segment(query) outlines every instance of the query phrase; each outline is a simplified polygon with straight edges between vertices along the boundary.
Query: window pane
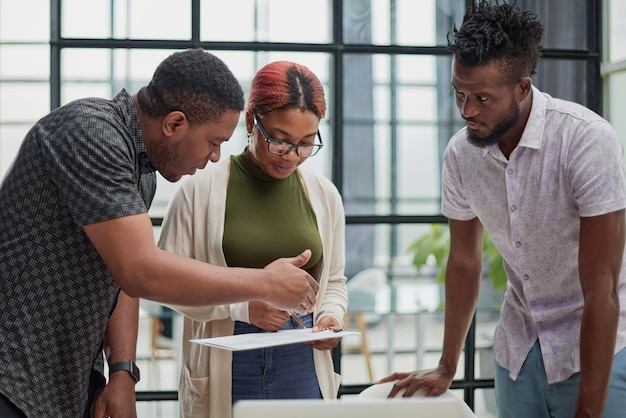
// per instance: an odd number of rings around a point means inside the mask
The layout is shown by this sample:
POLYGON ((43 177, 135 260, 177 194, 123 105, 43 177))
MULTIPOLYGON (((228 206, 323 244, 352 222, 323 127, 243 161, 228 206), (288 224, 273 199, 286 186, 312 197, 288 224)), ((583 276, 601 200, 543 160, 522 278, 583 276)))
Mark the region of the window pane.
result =
POLYGON ((30 124, 5 125, 0 122, 0 182, 11 165, 17 153, 23 139, 31 126, 30 124))
POLYGON ((376 138, 374 142, 374 184, 375 196, 368 198, 366 192, 351 197, 345 196, 344 201, 349 208, 351 213, 415 215, 435 215, 440 213, 440 169, 438 140, 436 135, 437 129, 433 126, 409 125, 400 125, 397 129, 397 139, 395 147, 395 158, 392 158, 392 151, 389 125, 377 124, 375 128, 376 138), (395 185, 391 182, 395 178, 395 185))
POLYGON ((436 57, 429 55, 396 55, 397 70, 396 73, 398 83, 418 83, 433 84, 437 81, 436 64, 436 57))
POLYGON ((88 1, 78 0, 63 0, 61 3, 62 8, 61 13, 61 36, 67 38, 106 38, 111 37, 111 0, 92 0, 88 1))
POLYGON ((201 40, 206 41, 247 41, 323 43, 330 43, 332 17, 331 12, 331 0, 230 0, 226 3, 222 0, 201 0, 201 40))
POLYGON ((437 116, 437 93, 434 86, 426 87, 399 86, 397 90, 397 118, 401 121, 421 121, 432 122, 436 120, 437 116))
POLYGON ((13 123, 18 122, 29 123, 33 123, 40 118, 49 112, 49 87, 48 83, 32 83, 15 82, 11 83, 0 83, 0 121, 13 123))
POLYGON ((536 13, 544 27, 544 33, 542 41, 543 48, 583 49, 587 48, 587 27, 586 0, 552 0, 548 1, 540 0, 518 0, 516 4, 523 10, 530 10, 536 13))
POLYGON ((191 39, 191 1, 169 0, 115 0, 114 5, 114 29, 113 34, 114 38, 145 39, 191 39))
POLYGON ((624 141, 626 141, 626 119, 622 110, 626 108, 626 100, 623 92, 626 92, 626 71, 621 71, 621 72, 610 74, 606 79, 607 87, 604 89, 607 93, 607 103, 605 117, 610 121, 620 137, 624 141))
POLYGON ((0 78, 5 80, 9 79, 49 81, 49 47, 46 45, 0 45, 0 78))
POLYGON ((608 10, 607 14, 609 22, 608 55, 608 59, 613 62, 626 59, 626 42, 623 41, 626 39, 626 2, 623 0, 608 0, 608 10))
POLYGON ((440 155, 454 127, 443 126, 441 122, 456 124, 448 116, 453 110, 453 102, 447 99, 449 91, 449 60, 439 60, 432 56, 411 56, 383 57, 353 56, 348 54, 344 63, 346 74, 344 78, 344 201, 347 215, 366 214, 396 214, 415 215, 436 214, 440 213, 439 200, 440 155), (438 83, 437 73, 446 78, 445 82, 438 83), (443 105, 437 102, 439 97, 443 97, 443 105))
POLYGON ((109 81, 111 74, 111 59, 112 51, 108 49, 76 49, 64 48, 61 52, 61 64, 62 81, 67 82, 79 80, 100 80, 109 81))
POLYGON ((587 96, 589 87, 587 84, 587 62, 584 60, 573 60, 553 59, 544 57, 539 62, 537 74, 533 76, 533 84, 543 91, 548 93, 554 97, 579 103, 585 106, 589 106, 593 104, 587 103, 587 96))
POLYGON ((404 45, 436 45, 436 12, 435 1, 396 0, 396 7, 395 11, 396 21, 396 42, 393 44, 404 45))
POLYGON ((50 32, 50 4, 48 0, 0 0, 0 41, 24 41, 35 42, 48 41, 50 32))
POLYGON ((446 45, 446 35, 453 27, 455 23, 459 24, 465 11, 463 2, 438 2, 434 0, 396 0, 392 2, 388 0, 344 0, 343 4, 344 12, 344 38, 347 43, 359 44, 425 46, 446 45))
MULTIPOLYGON (((160 417, 176 417, 179 413, 179 405, 177 401, 144 401, 136 403, 137 418, 160 417)), ((174 375, 178 375, 177 369, 169 367, 162 367, 164 360, 159 360, 156 365, 148 363, 143 367, 139 366, 142 374, 142 381, 144 380, 143 375, 145 370, 151 369, 160 374, 153 377, 150 381, 145 380, 153 385, 144 389, 139 387, 140 382, 137 387, 137 391, 150 390, 154 390, 154 382, 166 381, 170 381, 170 376, 174 375)), ((177 384, 175 389, 165 388, 158 388, 158 390, 178 390, 177 384)))
POLYGON ((440 173, 439 153, 437 135, 437 130, 435 126, 400 126, 398 130, 398 143, 396 163, 394 168, 397 185, 397 206, 396 213, 404 215, 435 215, 440 213, 440 187, 439 183, 440 173))
POLYGON ((474 400, 475 402, 474 411, 477 417, 482 418, 497 418, 497 410, 495 398, 495 390, 492 388, 488 388, 486 389, 476 389, 475 394, 474 400))
POLYGON ((113 37, 119 39, 189 39, 191 35, 191 2, 182 2, 175 0, 96 0, 87 2, 79 0, 63 0, 62 5, 62 36, 68 38, 104 38, 113 37))

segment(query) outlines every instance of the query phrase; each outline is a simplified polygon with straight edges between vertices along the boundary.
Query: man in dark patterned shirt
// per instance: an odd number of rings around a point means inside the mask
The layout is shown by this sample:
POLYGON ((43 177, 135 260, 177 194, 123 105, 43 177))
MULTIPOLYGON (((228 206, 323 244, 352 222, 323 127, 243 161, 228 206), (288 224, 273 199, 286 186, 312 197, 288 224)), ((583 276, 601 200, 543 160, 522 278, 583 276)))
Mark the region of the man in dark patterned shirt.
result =
POLYGON ((220 145, 232 135, 244 105, 242 88, 222 61, 199 48, 172 54, 159 65, 150 83, 133 96, 122 90, 113 100, 83 99, 65 105, 41 119, 28 133, 11 168, 0 185, 0 409, 0 417, 26 417, 132 417, 136 416, 133 390, 137 377, 133 367, 137 334, 138 297, 180 305, 202 305, 259 299, 286 310, 311 311, 316 299, 317 283, 300 268, 311 254, 307 251, 290 259, 280 259, 263 269, 241 269, 217 267, 165 252, 156 247, 148 211, 155 192, 157 170, 170 182, 220 159, 220 145), (112 372, 106 387, 103 373, 103 347, 110 367, 123 372, 112 372))

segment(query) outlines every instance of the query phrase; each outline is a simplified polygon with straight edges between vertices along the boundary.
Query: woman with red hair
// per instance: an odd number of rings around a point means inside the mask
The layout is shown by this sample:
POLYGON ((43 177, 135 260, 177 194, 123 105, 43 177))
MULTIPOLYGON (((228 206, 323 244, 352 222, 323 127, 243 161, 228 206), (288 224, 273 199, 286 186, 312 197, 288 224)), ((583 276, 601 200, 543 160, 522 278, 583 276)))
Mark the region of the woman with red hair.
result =
POLYGON ((179 391, 181 417, 230 418, 232 404, 241 399, 336 398, 339 386, 339 377, 334 371, 330 350, 338 343, 338 339, 325 340, 252 350, 231 352, 187 342, 191 339, 298 328, 300 322, 316 331, 327 328, 341 329, 348 299, 344 272, 345 257, 344 252, 345 219, 341 198, 335 186, 324 177, 299 166, 324 146, 319 131, 320 119, 324 117, 326 109, 323 87, 319 80, 307 67, 292 62, 281 61, 271 63, 259 70, 253 79, 245 114, 249 142, 242 154, 225 159, 186 179, 176 193, 164 221, 160 241, 161 247, 213 264, 229 266, 262 268, 276 258, 296 255, 309 248, 313 254, 304 268, 321 283, 317 306, 313 313, 297 317, 259 301, 204 307, 173 307, 184 314, 183 357, 179 391))

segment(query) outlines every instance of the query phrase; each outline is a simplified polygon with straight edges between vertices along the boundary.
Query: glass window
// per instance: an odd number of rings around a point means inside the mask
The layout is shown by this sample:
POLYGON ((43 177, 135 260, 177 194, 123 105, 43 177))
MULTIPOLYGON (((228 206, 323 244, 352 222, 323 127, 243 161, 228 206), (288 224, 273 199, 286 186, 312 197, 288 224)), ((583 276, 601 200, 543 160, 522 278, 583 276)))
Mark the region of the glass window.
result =
POLYGON ((587 81, 587 61, 583 60, 574 60, 556 59, 544 57, 539 62, 537 73, 533 78, 533 84, 543 91, 556 98, 573 101, 593 108, 594 103, 588 103, 589 87, 587 81))
POLYGON ((541 21, 544 27, 544 33, 542 43, 544 48, 567 49, 584 49, 588 47, 587 42, 588 17, 586 4, 585 0, 552 0, 548 1, 542 0, 518 0, 516 5, 523 9, 534 11, 541 21))
POLYGON ((626 119, 622 110, 626 108, 626 101, 623 94, 620 92, 626 92, 626 71, 622 70, 622 71, 610 74, 605 80, 606 84, 605 91, 608 92, 606 99, 607 99, 606 110, 606 118, 610 121, 620 137, 622 141, 626 141, 626 119))
MULTIPOLYGON (((344 91, 344 199, 347 214, 369 213, 414 215, 439 214, 439 187, 441 143, 439 130, 441 106, 437 98, 450 94, 448 75, 445 81, 437 80, 439 62, 449 72, 449 60, 440 61, 431 56, 355 56, 348 54, 345 59, 344 69, 350 76, 345 78, 344 91)), ((446 101, 446 105, 452 105, 452 101, 446 101)))
POLYGON ((36 45, 0 45, 0 79, 48 81, 49 77, 49 60, 50 54, 48 46, 44 44, 36 45))
POLYGON ((399 127, 398 132, 397 156, 395 167, 395 175, 397 194, 397 205, 396 214, 405 215, 434 215, 440 213, 440 187, 439 182, 440 170, 438 140, 436 126, 430 126, 408 125, 399 127))
POLYGON ((97 0, 86 2, 79 0, 63 0, 62 5, 62 38, 106 38, 111 37, 119 39, 191 39, 191 2, 183 2, 175 0, 97 0))
POLYGON ((26 82, 17 81, 9 83, 0 83, 0 120, 4 123, 33 123, 40 118, 49 112, 49 85, 46 83, 26 82))
POLYGON ((31 123, 10 125, 0 120, 0 181, 11 165, 16 156, 23 139, 26 134, 31 127, 31 123))
POLYGON ((618 61, 626 59, 626 42, 623 41, 626 39, 626 2, 623 0, 607 0, 607 7, 608 9, 606 15, 608 19, 608 26, 610 29, 608 33, 607 45, 608 49, 608 60, 612 62, 618 61))
POLYGON ((16 155, 23 138, 34 122, 49 112, 49 85, 46 83, 28 82, 15 82, 0 82, 0 181, 9 168, 16 155))
POLYGON ((201 41, 248 41, 302 43, 330 43, 332 17, 331 0, 230 0, 226 2, 222 0, 201 0, 201 41))
POLYGON ((47 0, 23 0, 19 1, 9 0, 0 0, 0 40, 6 42, 10 41, 33 42, 47 42, 49 38, 50 28, 50 2, 47 0))
POLYGON ((449 30, 453 28, 454 24, 460 24, 465 9, 463 1, 453 2, 444 2, 432 0, 423 0, 419 1, 409 0, 343 0, 344 16, 344 39, 347 43, 359 44, 418 46, 427 46, 446 45, 446 36, 449 30))
POLYGON ((113 25, 111 16, 114 2, 107 0, 95 0, 87 2, 79 0, 63 0, 61 3, 62 8, 61 13, 61 36, 67 38, 107 38, 112 36, 111 26, 113 25))

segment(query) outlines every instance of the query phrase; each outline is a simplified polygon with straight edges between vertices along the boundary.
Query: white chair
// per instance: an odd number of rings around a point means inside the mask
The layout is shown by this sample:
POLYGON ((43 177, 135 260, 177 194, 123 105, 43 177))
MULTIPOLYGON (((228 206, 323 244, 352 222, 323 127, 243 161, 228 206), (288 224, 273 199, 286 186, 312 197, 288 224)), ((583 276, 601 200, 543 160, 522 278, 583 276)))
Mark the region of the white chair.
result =
MULTIPOLYGON (((382 399, 386 398, 391 390, 395 382, 385 382, 387 383, 375 384, 365 389, 357 396, 357 400, 382 399)), ((476 418, 476 416, 469 406, 461 399, 449 390, 448 390, 438 397, 444 399, 452 399, 458 401, 461 411, 461 418, 476 418)), ((423 393, 418 391, 413 397, 422 398, 424 397, 423 393)), ((403 391, 400 392, 397 396, 402 396, 403 391)))
POLYGON ((348 302, 347 313, 344 319, 344 323, 348 327, 353 318, 357 329, 361 334, 360 346, 354 348, 350 347, 344 347, 344 352, 357 352, 364 356, 370 381, 374 381, 373 371, 371 361, 371 354, 369 350, 367 338, 367 322, 364 315, 368 313, 373 313, 379 310, 381 293, 384 298, 384 290, 388 288, 387 276, 383 270, 376 268, 368 268, 358 273, 347 281, 348 295, 348 302))

